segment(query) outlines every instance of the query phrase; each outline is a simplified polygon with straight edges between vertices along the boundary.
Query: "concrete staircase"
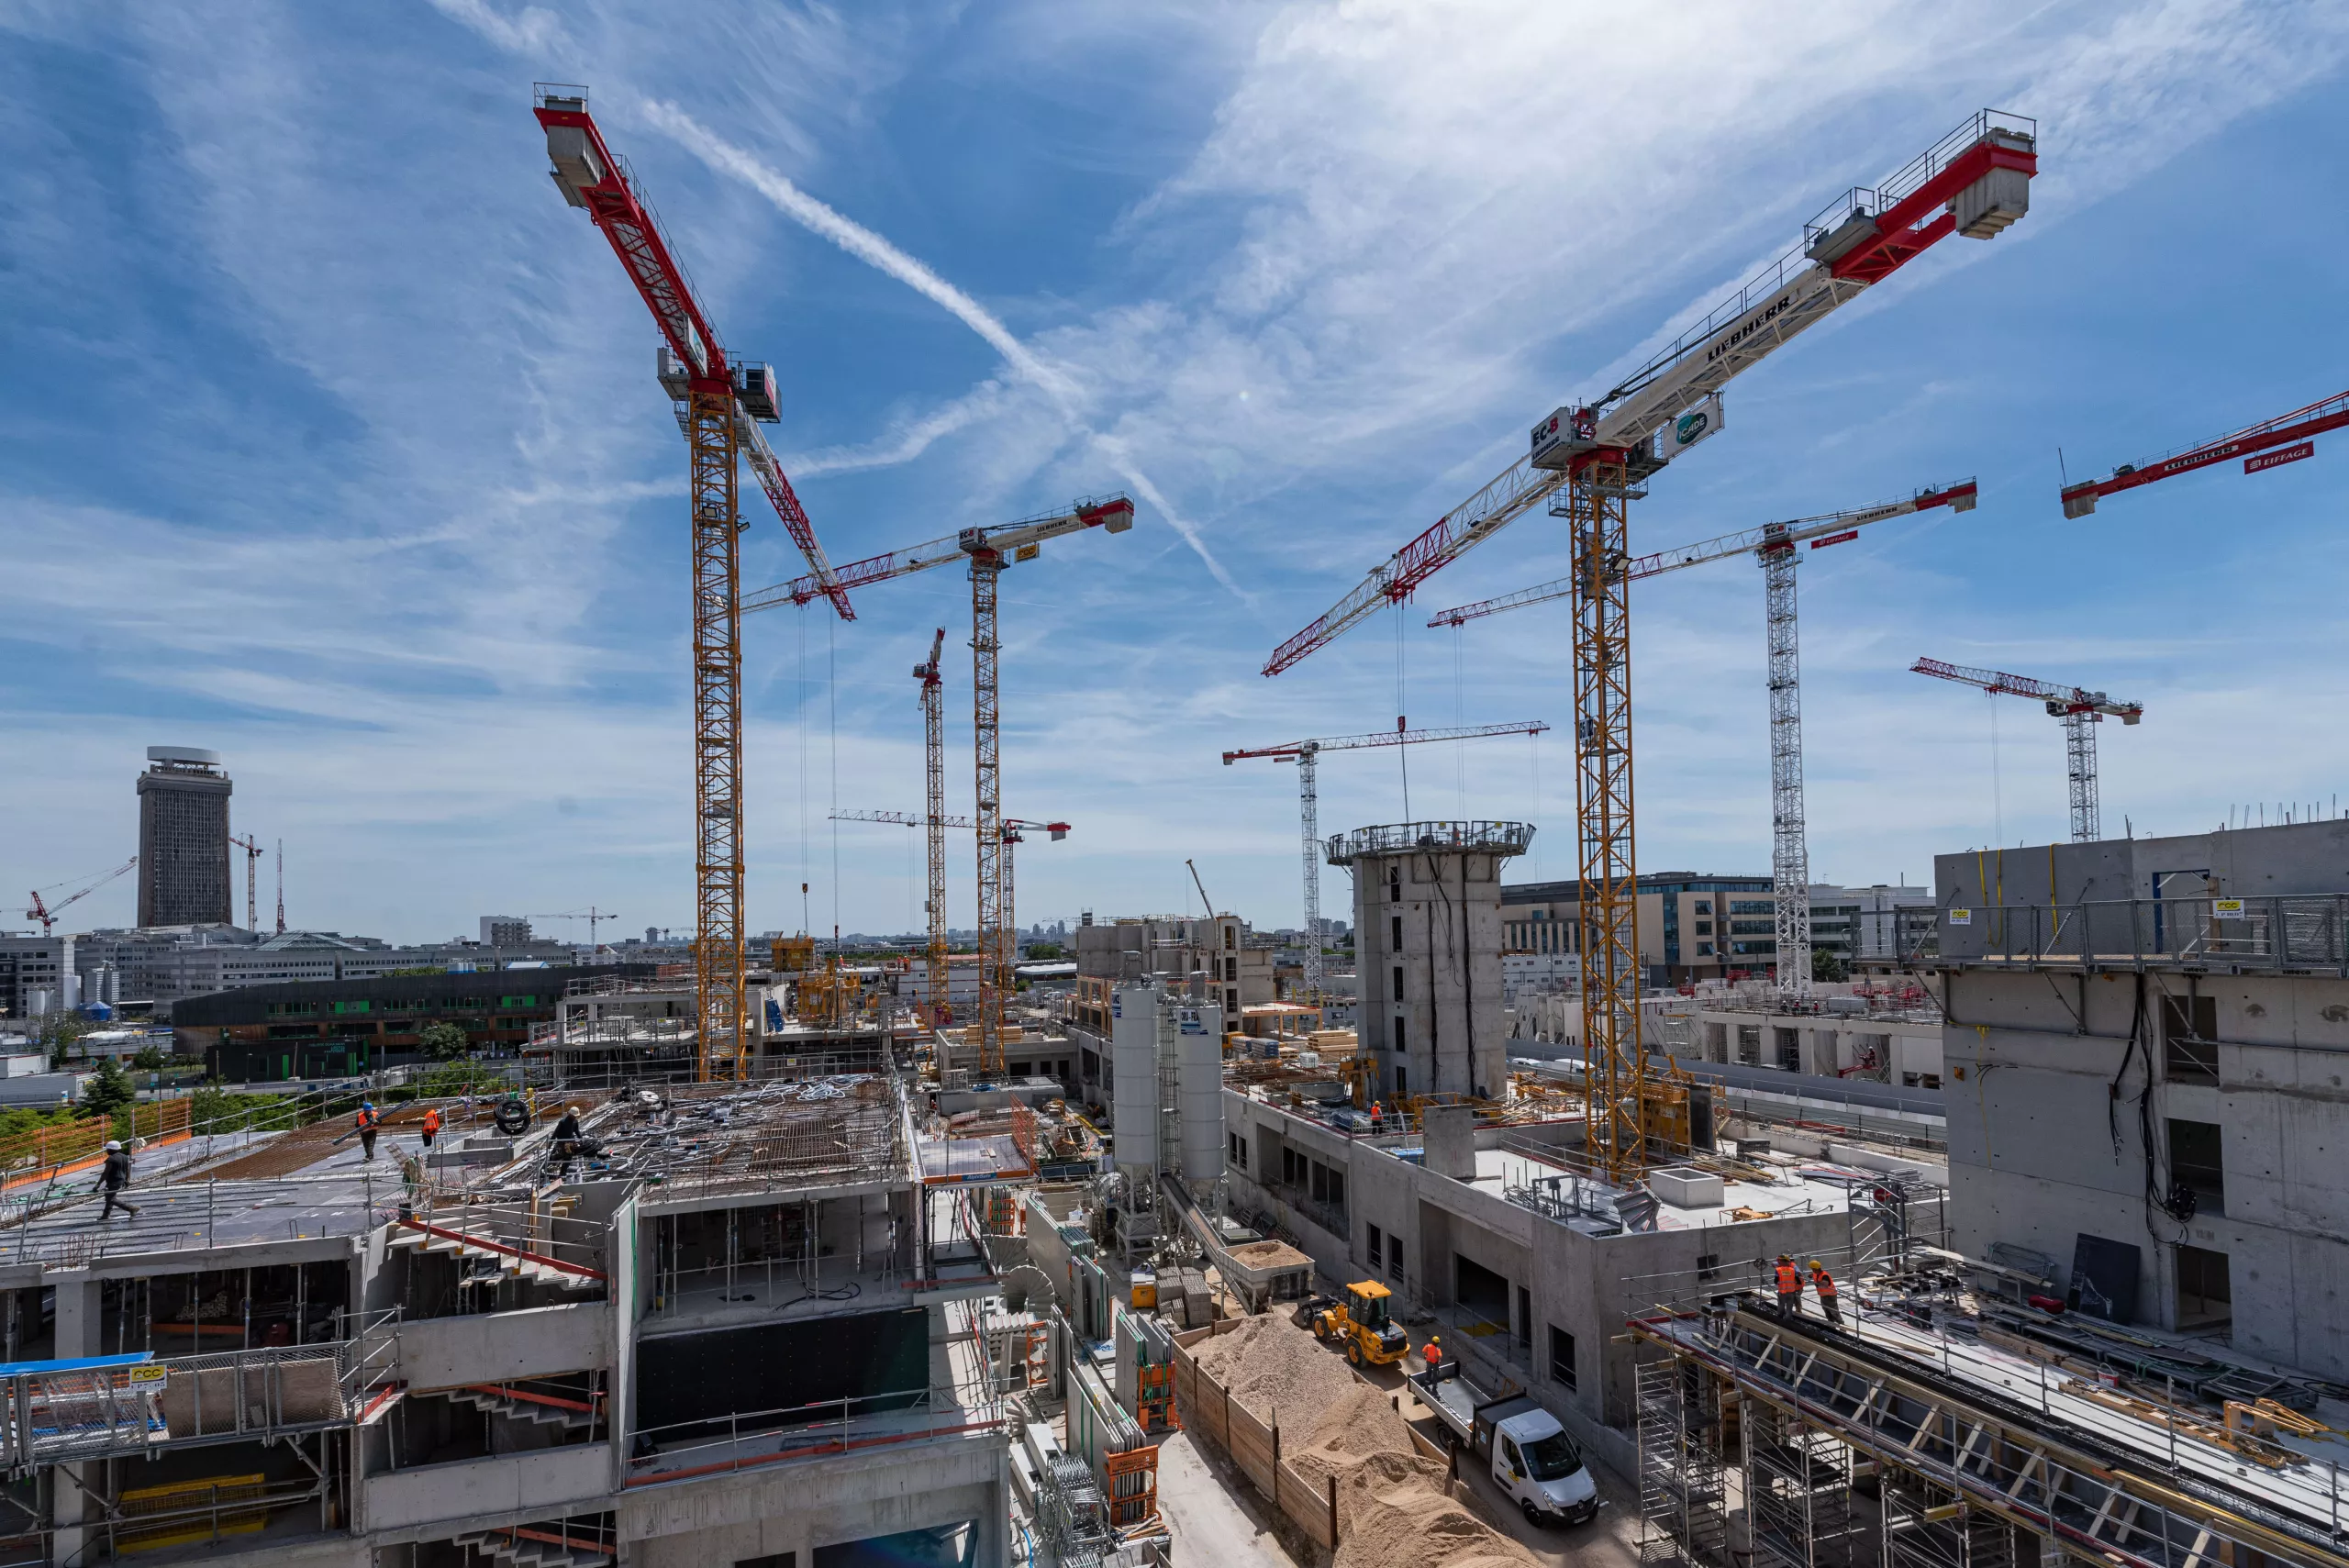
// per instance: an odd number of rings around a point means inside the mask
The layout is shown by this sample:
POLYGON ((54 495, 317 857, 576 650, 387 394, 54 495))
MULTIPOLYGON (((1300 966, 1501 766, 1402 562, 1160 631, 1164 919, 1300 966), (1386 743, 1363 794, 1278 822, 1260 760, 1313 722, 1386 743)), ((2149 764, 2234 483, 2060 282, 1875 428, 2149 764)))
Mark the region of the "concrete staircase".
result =
POLYGON ((394 1222, 386 1245, 391 1248, 490 1261, 507 1276, 569 1289, 588 1290, 600 1288, 604 1282, 599 1273, 584 1273, 521 1254, 530 1251, 460 1221, 435 1221, 431 1231, 415 1229, 405 1223, 394 1222))
POLYGON ((525 1528, 516 1529, 502 1528, 467 1532, 455 1537, 456 1544, 469 1548, 506 1568, 607 1568, 617 1561, 611 1551, 579 1540, 564 1544, 556 1539, 557 1531, 525 1528))
POLYGON ((586 1429, 594 1423, 592 1412, 572 1409, 512 1394, 484 1388, 460 1388, 448 1391, 447 1397, 453 1403, 465 1404, 510 1419, 572 1431, 586 1429))

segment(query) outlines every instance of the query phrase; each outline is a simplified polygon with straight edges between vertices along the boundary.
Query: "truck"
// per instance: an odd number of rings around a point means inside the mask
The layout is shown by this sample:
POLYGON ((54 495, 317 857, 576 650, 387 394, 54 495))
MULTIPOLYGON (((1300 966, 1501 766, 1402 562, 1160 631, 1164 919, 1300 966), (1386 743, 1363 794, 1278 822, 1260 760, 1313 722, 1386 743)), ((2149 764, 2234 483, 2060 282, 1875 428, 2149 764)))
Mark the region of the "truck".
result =
POLYGON ((1536 1401, 1509 1385, 1487 1390, 1464 1372, 1462 1362, 1446 1357, 1426 1371, 1406 1374, 1415 1394, 1446 1429, 1455 1451, 1464 1449, 1488 1460, 1494 1481, 1536 1527, 1582 1525, 1593 1519, 1601 1505, 1593 1476, 1579 1450, 1556 1418, 1536 1401))

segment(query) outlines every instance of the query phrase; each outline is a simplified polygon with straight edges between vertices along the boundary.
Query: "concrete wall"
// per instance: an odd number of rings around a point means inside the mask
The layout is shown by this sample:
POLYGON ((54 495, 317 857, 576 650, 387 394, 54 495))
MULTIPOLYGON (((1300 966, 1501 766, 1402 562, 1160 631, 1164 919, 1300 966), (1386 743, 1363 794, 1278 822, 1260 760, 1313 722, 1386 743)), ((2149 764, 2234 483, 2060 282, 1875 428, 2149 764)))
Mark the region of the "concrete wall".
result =
POLYGON ((1503 1017, 1502 922, 1497 875, 1501 858, 1488 852, 1449 851, 1361 857, 1354 865, 1357 952, 1362 995, 1358 1027, 1364 1048, 1374 1053, 1383 1093, 1500 1094, 1505 1081, 1507 1026, 1503 1017), (1401 946, 1394 941, 1397 919, 1401 921, 1401 946), (1397 969, 1402 973, 1401 995, 1395 993, 1397 969), (1396 1052, 1398 1019, 1403 1050, 1396 1052), (1408 1074, 1398 1089, 1397 1068, 1408 1074))
POLYGON ((401 1375, 413 1389, 442 1388, 461 1384, 544 1376, 606 1368, 611 1357, 611 1308, 607 1303, 579 1303, 530 1309, 403 1321, 399 1332, 401 1375))
POLYGON ((456 1520, 544 1508, 556 1510, 605 1497, 609 1488, 611 1459, 608 1443, 585 1444, 420 1467, 369 1477, 362 1482, 360 1521, 364 1529, 397 1530, 434 1521, 456 1520))
POLYGON ((2226 1255, 2236 1346, 2331 1378, 2349 1375, 2349 983, 2338 979, 2145 975, 2141 1049, 2129 1047, 2140 977, 1962 972, 1949 975, 1952 1018, 1947 1035, 1953 1246, 1980 1257, 1997 1241, 2029 1248, 2054 1259, 2064 1285, 2081 1233, 2139 1248, 2139 1321, 2176 1327, 2176 1249, 2182 1244, 2226 1255), (2172 1118, 2215 1123, 2222 1129, 2223 1213, 2199 1212, 2182 1225, 2147 1200, 2147 1125, 2157 1193, 2170 1187, 2167 1124, 2172 1118), (2161 999, 2190 991, 2215 1005, 2219 1084, 2174 1081, 2165 1067, 2161 999))

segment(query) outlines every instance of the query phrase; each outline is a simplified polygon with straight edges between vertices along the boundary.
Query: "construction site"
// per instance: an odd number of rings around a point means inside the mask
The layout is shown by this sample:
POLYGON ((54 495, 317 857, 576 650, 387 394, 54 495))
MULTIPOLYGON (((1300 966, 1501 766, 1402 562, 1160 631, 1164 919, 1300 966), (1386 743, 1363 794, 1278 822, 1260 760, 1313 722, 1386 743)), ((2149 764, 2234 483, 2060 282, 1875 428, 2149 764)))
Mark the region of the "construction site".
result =
MULTIPOLYGON (((2349 1134, 2349 821, 2110 838, 2098 789, 2097 726, 2146 711, 2100 690, 1920 657, 1916 673, 2037 705, 2062 726, 2068 840, 1938 854, 1932 884, 1839 906, 1890 933, 1821 962, 1804 765, 1797 566, 1820 549, 1973 512, 1978 484, 1956 479, 1659 550, 1635 546, 1631 515, 1722 421, 1729 383, 1948 239, 1992 240, 2030 214, 2038 122, 1987 108, 1803 224, 1790 249, 1707 314, 1675 317, 1613 388, 1536 418, 1522 453, 1265 659, 1265 678, 1293 671, 1525 516, 1554 522, 1570 574, 1433 614, 1449 629, 1545 603, 1570 617, 1553 717, 1421 728, 1372 714, 1220 756, 1297 768, 1297 839, 1278 794, 1280 885, 1300 872, 1301 937, 1261 934, 1183 864, 1202 912, 1085 915, 1050 966, 1022 970, 1017 857, 1078 830, 1007 809, 1050 778, 1005 780, 1005 662, 1024 648, 1001 574, 1134 528, 1136 499, 1113 488, 834 566, 766 433, 784 420, 774 367, 732 352, 584 86, 539 83, 531 103, 553 186, 650 312, 660 402, 687 447, 693 784, 691 963, 573 971, 513 1048, 444 1061, 285 1087, 267 1116, 165 1095, 0 1143, 0 1568, 138 1560, 252 1568, 1474 1568, 1588 1562, 1602 1568, 2349 1568, 2342 1462, 2349 1459, 2349 1178, 2328 1150, 2349 1134), (945 566, 968 582, 970 812, 949 810, 949 632, 926 615, 889 699, 921 808, 831 811, 920 833, 919 939, 883 952, 802 930, 750 935, 744 751, 744 617, 851 628, 853 596, 945 566), (1633 779, 1632 584, 1743 562, 1761 582, 1770 875, 1641 879, 1633 779), (1571 821, 1476 816, 1464 762, 1457 813, 1383 821, 1323 823, 1321 767, 1555 729, 1574 751, 1571 821), (745 472, 796 551, 787 582, 744 588, 745 472), (953 939, 949 861, 970 869, 976 920, 953 939), (1544 833, 1574 880, 1517 882, 1544 833), (1344 945, 1321 906, 1331 871, 1351 881, 1344 945)), ((2338 397, 2059 495, 2068 517, 2150 483, 2349 426, 2338 397)), ((204 775, 202 803, 225 837, 226 784, 204 775)), ((1932 306, 1903 292, 1843 325, 1932 306)))

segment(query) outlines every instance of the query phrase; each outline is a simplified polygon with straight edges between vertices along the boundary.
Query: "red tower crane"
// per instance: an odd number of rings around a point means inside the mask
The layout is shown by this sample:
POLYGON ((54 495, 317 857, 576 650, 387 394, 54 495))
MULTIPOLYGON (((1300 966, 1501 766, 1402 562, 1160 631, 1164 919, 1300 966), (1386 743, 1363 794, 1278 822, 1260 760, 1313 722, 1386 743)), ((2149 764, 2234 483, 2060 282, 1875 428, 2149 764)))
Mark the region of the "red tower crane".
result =
POLYGON ((1239 760, 1262 759, 1296 762, 1298 767, 1306 954, 1304 982, 1309 1001, 1318 1006, 1322 999, 1324 972, 1319 914, 1320 847, 1318 832, 1318 757, 1320 751, 1397 746, 1504 735, 1542 733, 1550 727, 1540 721, 1410 731, 1399 717, 1396 729, 1344 737, 1312 739, 1276 746, 1230 751, 1221 754, 1226 767, 1239 760))
POLYGON ((1990 695, 2012 695, 2042 702, 2047 714, 2064 722, 2066 741, 2071 841, 2088 842, 2100 839, 2100 810, 2094 725, 2110 714, 2131 727, 2142 721, 2142 704, 2110 699, 2108 695, 1989 670, 1958 666, 1930 658, 1920 658, 1910 670, 1916 673, 1975 686, 1990 695))
POLYGON ((2140 464, 2122 464, 2107 479, 2065 486, 2059 492, 2065 518, 2076 518, 2094 514, 2099 498, 2240 457, 2247 475, 2314 456, 2313 436, 2349 425, 2349 392, 2343 393, 2210 441, 2140 464))
POLYGON ((133 856, 124 863, 91 880, 53 906, 43 904, 42 892, 71 884, 63 882, 43 890, 36 890, 30 894, 30 905, 25 918, 38 920, 42 924, 44 937, 52 934, 56 917, 67 907, 133 869, 138 864, 138 857, 133 856))
MULTIPOLYGON (((957 534, 850 564, 838 573, 837 583, 852 587, 904 576, 957 562, 967 562, 973 595, 974 706, 977 881, 981 955, 977 1016, 979 1069, 984 1074, 1002 1072, 1003 1006, 1011 990, 1008 842, 1000 804, 997 578, 1007 567, 1036 558, 1044 541, 1095 527, 1115 534, 1131 528, 1135 509, 1129 496, 1116 495, 1076 502, 1070 510, 1010 524, 963 528, 957 534)), ((757 591, 742 600, 746 613, 790 603, 804 606, 826 590, 822 579, 812 574, 757 591)))
POLYGON ((1635 1181, 1649 1159, 1647 1060, 1636 1039, 1640 991, 1628 634, 1628 504, 1669 461, 1721 428, 1720 392, 1733 378, 1950 234, 1989 239, 2026 215, 2036 165, 2036 122, 1982 110, 1874 188, 1853 188, 1808 224, 1798 245, 1601 397, 1559 408, 1532 426, 1529 453, 1376 568, 1338 605, 1274 651, 1263 673, 1279 674, 1386 605, 1404 602, 1424 580, 1539 503, 1565 519, 1579 568, 1573 597, 1578 861, 1583 930, 1582 1006, 1590 1071, 1590 1153, 1609 1180, 1635 1181))
POLYGON ((540 83, 534 89, 535 114, 545 133, 553 182, 568 205, 584 210, 608 240, 654 317, 663 339, 657 369, 690 448, 696 869, 696 981, 697 1076, 707 1079, 715 1067, 738 1077, 747 1070, 742 906, 743 854, 739 573, 739 467, 746 458, 826 597, 844 620, 853 614, 787 478, 757 426, 779 420, 774 376, 766 363, 730 358, 626 162, 611 152, 592 116, 584 87, 540 83))

